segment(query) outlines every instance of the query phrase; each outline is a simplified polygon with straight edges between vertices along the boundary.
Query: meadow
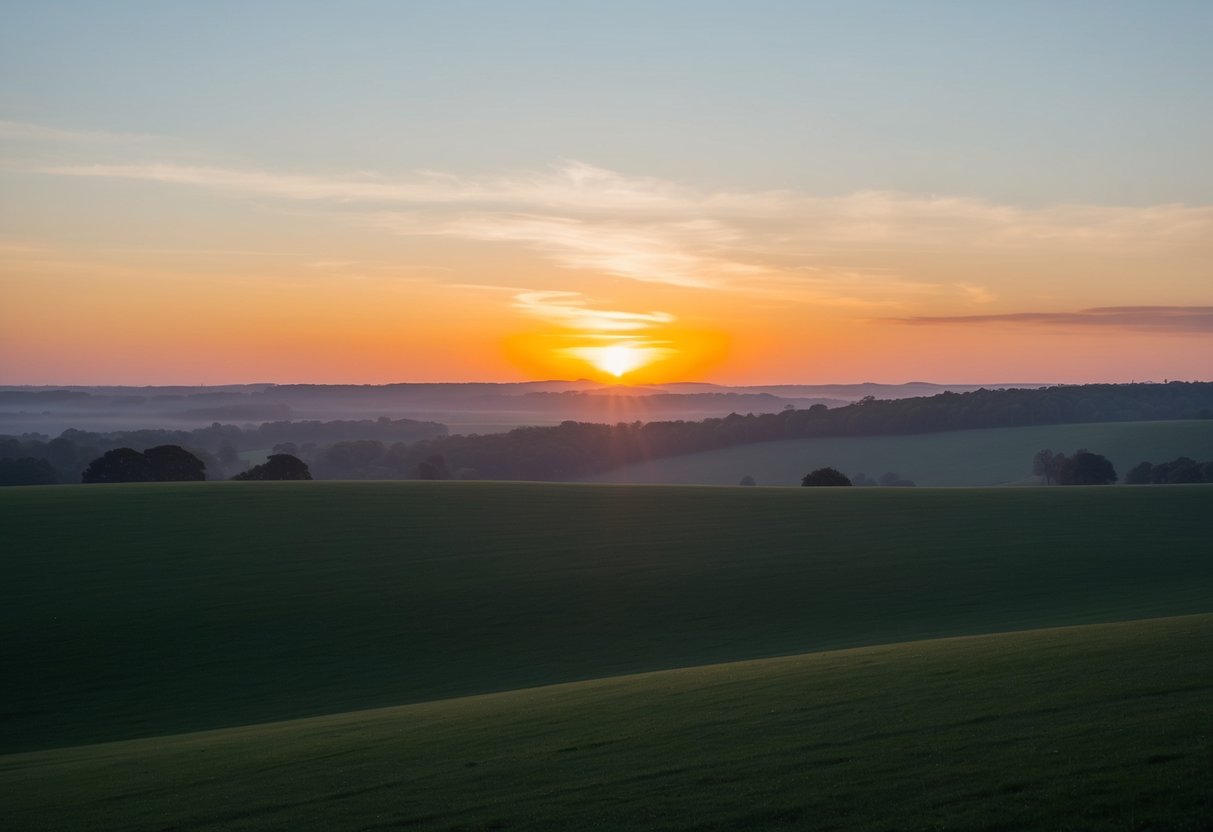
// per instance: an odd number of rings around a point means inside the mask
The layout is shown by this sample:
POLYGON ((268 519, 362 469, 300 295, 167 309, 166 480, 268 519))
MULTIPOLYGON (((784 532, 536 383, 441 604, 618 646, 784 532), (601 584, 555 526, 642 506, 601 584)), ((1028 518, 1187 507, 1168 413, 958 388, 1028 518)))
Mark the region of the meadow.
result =
POLYGON ((0 562, 0 641, 7 684, 0 721, 0 814, 12 828, 183 829, 328 828, 804 828, 1133 828, 1129 816, 1172 830, 1209 811, 1212 670, 1213 584, 1213 490, 1209 486, 949 489, 788 489, 448 482, 363 482, 150 484, 7 489, 0 496, 6 551, 0 562))
POLYGON ((1213 711, 1207 706, 1213 691, 1213 615, 913 643, 677 670, 243 728, 0 757, 0 813, 13 829, 172 830, 560 830, 571 829, 724 830, 860 829, 867 830, 1207 830, 1213 811, 1213 711))
POLYGON ((1140 461, 1159 463, 1187 455, 1200 460, 1213 459, 1213 421, 1207 420, 1163 421, 1068 424, 955 431, 916 435, 800 439, 758 443, 631 464, 591 478, 595 482, 736 485, 744 475, 752 476, 759 485, 797 485, 808 471, 829 465, 850 476, 860 471, 875 479, 889 470, 922 486, 985 486, 1035 482, 1031 472, 1032 456, 1044 447, 1069 454, 1083 446, 1110 459, 1121 476, 1140 461))

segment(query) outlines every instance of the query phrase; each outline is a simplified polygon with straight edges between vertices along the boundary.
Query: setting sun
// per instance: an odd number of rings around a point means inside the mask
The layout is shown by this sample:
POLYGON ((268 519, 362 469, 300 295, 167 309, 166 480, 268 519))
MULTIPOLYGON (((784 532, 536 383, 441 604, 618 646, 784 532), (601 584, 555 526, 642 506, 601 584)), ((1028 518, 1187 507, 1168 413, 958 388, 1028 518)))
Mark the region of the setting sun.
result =
POLYGON ((652 350, 628 344, 617 344, 612 346, 586 348, 582 349, 583 357, 599 369, 617 378, 650 362, 653 357, 648 354, 652 350))

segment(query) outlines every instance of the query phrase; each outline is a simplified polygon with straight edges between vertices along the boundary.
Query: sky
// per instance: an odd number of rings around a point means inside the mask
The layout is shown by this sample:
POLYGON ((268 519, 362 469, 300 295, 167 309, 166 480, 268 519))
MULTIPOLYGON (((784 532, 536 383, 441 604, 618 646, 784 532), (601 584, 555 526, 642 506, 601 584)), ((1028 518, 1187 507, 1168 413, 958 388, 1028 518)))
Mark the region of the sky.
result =
POLYGON ((734 384, 938 381, 976 383, 1213 380, 1213 2, 661 2, 503 2, 16 2, 0 0, 0 384, 365 383, 589 378, 638 384, 690 380, 734 384))

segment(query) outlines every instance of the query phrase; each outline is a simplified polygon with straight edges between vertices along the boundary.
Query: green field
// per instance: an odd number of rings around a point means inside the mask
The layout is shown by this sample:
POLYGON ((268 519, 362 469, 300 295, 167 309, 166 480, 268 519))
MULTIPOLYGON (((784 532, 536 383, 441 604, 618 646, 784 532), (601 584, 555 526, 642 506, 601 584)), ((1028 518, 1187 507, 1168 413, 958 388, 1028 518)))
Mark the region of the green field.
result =
POLYGON ((597 482, 735 485, 748 474, 760 485, 797 485, 806 472, 829 465, 849 475, 862 472, 875 479, 889 470, 922 486, 987 486, 1019 483, 1032 480, 1031 463, 1033 455, 1043 447, 1069 454, 1083 446, 1110 459, 1121 476, 1140 461, 1159 463, 1185 455, 1202 461, 1213 459, 1213 420, 1196 420, 1055 425, 959 431, 907 436, 802 439, 752 444, 628 465, 593 478, 597 482))
POLYGON ((1213 809, 1213 615, 907 644, 657 673, 245 728, 0 757, 0 815, 21 830, 373 830, 758 829, 1207 830, 1213 809))
POLYGON ((1208 829, 1213 771, 1213 615, 1213 581, 1213 486, 1022 489, 770 489, 495 483, 350 483, 314 482, 45 487, 0 491, 5 547, 0 562, 0 655, 5 671, 0 717, 0 827, 24 829, 493 828, 1208 829), (1038 628, 1130 621, 1134 623, 1031 632, 1038 628))

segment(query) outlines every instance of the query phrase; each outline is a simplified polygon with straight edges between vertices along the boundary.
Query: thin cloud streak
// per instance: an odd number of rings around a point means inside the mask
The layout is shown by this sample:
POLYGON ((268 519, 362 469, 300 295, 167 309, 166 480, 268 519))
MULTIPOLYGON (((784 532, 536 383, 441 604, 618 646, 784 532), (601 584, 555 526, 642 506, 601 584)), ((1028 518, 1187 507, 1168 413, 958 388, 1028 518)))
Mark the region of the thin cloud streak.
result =
MULTIPOLYGON (((693 289, 733 290, 772 297, 815 299, 821 281, 805 277, 804 265, 837 284, 859 286, 845 260, 855 252, 922 253, 1057 251, 1109 253, 1208 245, 1213 238, 1213 206, 1164 205, 1142 206, 1058 205, 1028 208, 957 196, 922 196, 877 190, 823 198, 789 191, 721 192, 698 190, 655 178, 628 176, 579 162, 567 162, 544 171, 475 179, 425 170, 405 179, 386 179, 369 173, 335 177, 156 162, 149 164, 76 165, 42 168, 43 172, 67 176, 135 179, 220 191, 236 196, 343 205, 344 216, 402 234, 518 244, 565 268, 693 289)), ((978 305, 997 298, 987 286, 929 279, 921 282, 978 305)), ((829 299, 840 304, 871 304, 871 291, 860 290, 829 299)), ((895 275, 873 278, 871 288, 915 281, 895 275)))
POLYGON ((1137 330, 1213 333, 1213 306, 1125 306, 1121 307, 1099 307, 1070 312, 1028 312, 980 315, 938 316, 917 316, 884 319, 893 322, 912 325, 955 325, 1016 324, 1032 326, 1101 327, 1137 330))
POLYGON ((63 143, 108 144, 141 143, 160 141, 164 137, 152 134, 124 133, 96 130, 75 130, 34 123, 5 120, 0 120, 0 140, 14 141, 63 143))
POLYGON ((518 293, 514 298, 514 306, 530 315, 574 330, 590 332, 624 332, 646 330, 656 326, 671 323, 676 319, 673 315, 661 311, 641 312, 632 312, 591 308, 581 293, 562 291, 530 291, 518 293))

